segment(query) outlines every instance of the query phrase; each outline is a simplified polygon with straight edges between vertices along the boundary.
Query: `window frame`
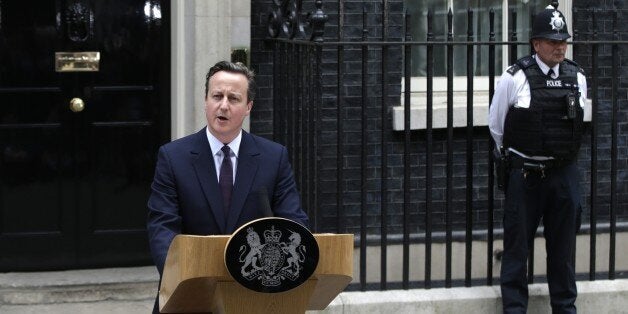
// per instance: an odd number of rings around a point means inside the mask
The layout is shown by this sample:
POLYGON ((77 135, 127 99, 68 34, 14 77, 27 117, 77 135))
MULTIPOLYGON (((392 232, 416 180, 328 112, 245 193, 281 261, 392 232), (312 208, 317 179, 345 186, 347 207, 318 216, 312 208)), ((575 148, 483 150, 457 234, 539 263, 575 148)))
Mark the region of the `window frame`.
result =
MULTIPOLYGON (((420 77, 416 76, 411 78, 410 130, 420 130, 426 128, 427 77, 420 77)), ((489 90, 489 76, 474 76, 473 81, 474 86, 473 99, 473 126, 488 126, 489 90)), ((433 113, 432 128, 437 129, 447 127, 447 76, 434 76, 433 81, 433 113)), ((453 127, 466 127, 467 109, 467 80, 466 76, 454 76, 453 81, 454 88, 453 93, 453 127)), ((405 80, 401 77, 401 94, 399 106, 394 106, 392 112, 392 129, 396 131, 404 130, 404 108, 403 104, 405 95, 404 91, 405 80)), ((573 35, 572 14, 573 0, 563 0, 559 8, 565 17, 569 33, 573 35)), ((509 17, 508 0, 502 0, 502 16, 507 19, 502 25, 502 41, 509 41, 509 30, 510 24, 509 17)), ((510 64, 502 64, 502 68, 496 70, 495 85, 502 73, 510 64)), ((585 107, 585 121, 590 121, 590 101, 585 107)), ((508 61, 508 49, 502 49, 502 63, 508 61)), ((571 59, 573 55, 573 49, 568 49, 566 57, 571 59)), ((452 8, 454 1, 448 0, 448 6, 452 8)))

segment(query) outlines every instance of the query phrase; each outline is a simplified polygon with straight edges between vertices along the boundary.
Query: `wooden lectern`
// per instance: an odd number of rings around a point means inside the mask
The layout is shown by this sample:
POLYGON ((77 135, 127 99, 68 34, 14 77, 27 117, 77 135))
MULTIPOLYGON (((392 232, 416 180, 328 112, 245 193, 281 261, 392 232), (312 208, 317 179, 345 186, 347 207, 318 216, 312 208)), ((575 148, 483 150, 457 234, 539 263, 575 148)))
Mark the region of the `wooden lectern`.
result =
POLYGON ((291 290, 277 293, 261 293, 250 290, 242 286, 232 278, 224 264, 224 250, 230 236, 203 236, 179 235, 175 237, 169 249, 164 268, 159 295, 159 304, 161 313, 303 313, 307 310, 324 310, 331 302, 352 280, 353 266, 353 234, 314 234, 319 247, 319 261, 313 275, 303 284, 291 290))

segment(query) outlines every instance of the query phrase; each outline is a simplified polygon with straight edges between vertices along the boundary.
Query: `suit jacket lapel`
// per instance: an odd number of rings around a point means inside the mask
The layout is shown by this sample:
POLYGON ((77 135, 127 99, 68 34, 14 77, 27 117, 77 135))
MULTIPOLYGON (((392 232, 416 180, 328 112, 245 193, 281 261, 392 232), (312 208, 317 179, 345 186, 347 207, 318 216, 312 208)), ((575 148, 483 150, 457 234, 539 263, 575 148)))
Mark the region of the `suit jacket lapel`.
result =
POLYGON ((224 215, 222 198, 218 184, 216 170, 212 153, 206 135, 206 131, 204 127, 200 132, 197 133, 196 141, 196 145, 192 148, 191 153, 195 159, 192 161, 196 174, 205 197, 209 205, 218 226, 219 226, 221 235, 225 233, 225 221, 226 219, 224 215))
POLYGON ((234 184, 234 189, 232 196, 231 207, 228 216, 226 230, 230 232, 234 231, 236 223, 242 212, 244 204, 249 193, 258 168, 258 163, 255 155, 259 155, 259 151, 255 142, 252 137, 247 132, 243 131, 242 136, 242 140, 240 146, 236 174, 236 178, 234 184))

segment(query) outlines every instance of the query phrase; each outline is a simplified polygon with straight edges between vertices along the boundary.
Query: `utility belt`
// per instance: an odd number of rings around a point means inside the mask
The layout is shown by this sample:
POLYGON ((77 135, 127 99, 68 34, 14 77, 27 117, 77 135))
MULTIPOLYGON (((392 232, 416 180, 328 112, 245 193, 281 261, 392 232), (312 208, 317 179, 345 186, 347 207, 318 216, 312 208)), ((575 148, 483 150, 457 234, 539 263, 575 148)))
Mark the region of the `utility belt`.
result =
POLYGON ((572 162, 571 160, 561 159, 537 160, 525 158, 518 155, 514 153, 510 153, 507 157, 508 164, 510 169, 520 169, 528 171, 537 171, 542 172, 556 168, 560 168, 569 164, 572 162))
POLYGON ((538 160, 525 158, 515 153, 507 151, 502 147, 499 154, 496 154, 496 176, 498 189, 503 190, 507 189, 507 184, 510 171, 514 169, 520 169, 526 178, 529 173, 538 173, 543 177, 545 177, 547 171, 554 169, 563 167, 573 162, 573 160, 561 159, 538 160))

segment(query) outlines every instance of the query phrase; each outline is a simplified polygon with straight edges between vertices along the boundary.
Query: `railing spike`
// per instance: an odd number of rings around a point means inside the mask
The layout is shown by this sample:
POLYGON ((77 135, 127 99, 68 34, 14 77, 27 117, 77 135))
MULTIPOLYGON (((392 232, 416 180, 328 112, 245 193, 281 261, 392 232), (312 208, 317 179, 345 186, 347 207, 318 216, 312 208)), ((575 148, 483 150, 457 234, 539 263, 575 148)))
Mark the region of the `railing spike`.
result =
POLYGON ((323 41, 324 30, 325 24, 328 19, 328 17, 324 12, 322 8, 322 0, 316 0, 315 3, 316 9, 314 13, 309 14, 309 22, 312 27, 312 33, 310 39, 312 41, 319 42, 323 41))

